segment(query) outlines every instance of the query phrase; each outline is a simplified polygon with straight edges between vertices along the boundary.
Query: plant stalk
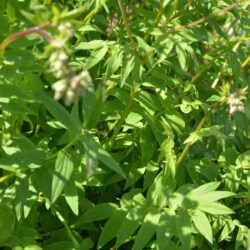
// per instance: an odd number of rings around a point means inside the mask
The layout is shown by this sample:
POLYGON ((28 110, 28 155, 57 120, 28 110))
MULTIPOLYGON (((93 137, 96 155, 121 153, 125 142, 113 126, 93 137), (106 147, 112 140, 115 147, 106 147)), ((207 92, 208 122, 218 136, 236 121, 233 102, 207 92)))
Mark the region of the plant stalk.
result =
POLYGON ((167 29, 166 31, 169 33, 173 33, 181 30, 186 28, 190 28, 204 22, 205 21, 222 13, 224 13, 236 7, 242 3, 243 2, 245 2, 242 0, 237 2, 236 2, 220 10, 213 12, 211 15, 203 17, 195 21, 182 26, 177 27, 172 29, 167 29))
POLYGON ((28 29, 24 31, 14 33, 10 35, 6 38, 4 39, 0 45, 0 57, 4 55, 4 52, 8 45, 17 39, 28 35, 34 33, 36 33, 41 36, 49 43, 50 43, 54 40, 48 33, 43 30, 46 28, 48 28, 52 26, 49 24, 45 24, 45 25, 34 27, 28 29))
POLYGON ((124 24, 128 37, 130 41, 131 45, 132 48, 136 57, 138 57, 138 58, 143 65, 143 60, 140 55, 138 51, 137 46, 132 36, 132 34, 130 30, 128 21, 125 8, 123 4, 123 1, 122 0, 118 0, 118 4, 121 12, 124 24))
POLYGON ((114 142, 122 127, 130 111, 134 97, 136 93, 136 91, 135 87, 132 87, 131 90, 129 100, 127 105, 121 116, 121 117, 116 124, 114 130, 114 132, 109 142, 108 143, 108 150, 111 150, 114 144, 114 142))
POLYGON ((70 228, 67 223, 63 217, 58 210, 57 212, 56 210, 56 214, 58 218, 64 226, 67 232, 68 236, 72 242, 75 248, 78 249, 79 249, 79 243, 74 236, 70 228))
MULTIPOLYGON (((216 101, 218 102, 213 103, 209 109, 208 110, 203 117, 195 130, 195 132, 199 132, 204 125, 208 117, 212 111, 213 110, 217 108, 221 102, 220 101, 216 101)), ((184 148, 182 152, 178 158, 176 162, 176 168, 178 168, 182 162, 189 151, 190 148, 192 144, 192 142, 188 142, 184 148)))

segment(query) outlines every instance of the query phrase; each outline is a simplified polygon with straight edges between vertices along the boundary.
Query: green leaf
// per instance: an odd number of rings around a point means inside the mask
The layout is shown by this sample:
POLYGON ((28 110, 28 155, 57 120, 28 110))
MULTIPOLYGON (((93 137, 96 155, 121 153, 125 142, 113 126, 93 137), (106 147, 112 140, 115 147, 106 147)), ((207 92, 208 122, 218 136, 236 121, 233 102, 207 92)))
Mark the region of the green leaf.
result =
POLYGON ((176 217, 176 224, 177 234, 179 238, 183 248, 183 250, 187 250, 191 249, 191 228, 191 222, 188 214, 186 210, 179 208, 181 209, 178 209, 176 217))
POLYGON ((6 206, 1 204, 0 209, 0 246, 4 246, 2 244, 11 236, 13 231, 15 227, 15 216, 13 212, 6 206))
POLYGON ((235 250, 239 250, 243 243, 244 237, 247 237, 248 228, 243 226, 240 226, 238 230, 237 236, 236 237, 235 250))
POLYGON ((249 150, 247 151, 246 151, 239 156, 236 161, 237 166, 241 166, 243 168, 250 168, 250 150, 249 150))
POLYGON ((126 214, 126 212, 121 210, 117 210, 119 211, 115 211, 115 212, 109 219, 105 224, 103 228, 100 236, 98 242, 98 249, 101 249, 105 244, 116 236, 117 232, 121 226, 122 223, 126 214))
POLYGON ((40 246, 36 245, 31 245, 24 247, 24 250, 43 250, 40 246))
POLYGON ((212 191, 214 192, 210 192, 206 194, 198 200, 203 200, 205 201, 212 202, 225 198, 230 197, 235 195, 235 193, 227 191, 212 191))
POLYGON ((172 239, 173 235, 176 235, 175 215, 171 215, 171 214, 167 212, 166 214, 165 212, 161 214, 158 225, 156 229, 156 241, 157 249, 173 249, 169 247, 171 246, 171 237, 172 239))
POLYGON ((187 194, 187 198, 197 200, 201 198, 205 198, 203 197, 208 193, 217 189, 220 184, 219 182, 211 182, 200 186, 199 187, 194 189, 187 194))
POLYGON ((219 241, 222 241, 226 239, 231 233, 234 229, 235 228, 235 224, 234 221, 230 221, 232 220, 228 221, 227 221, 219 237, 219 241))
POLYGON ((49 201, 51 197, 51 189, 52 177, 46 165, 42 167, 34 170, 34 171, 31 175, 31 179, 32 183, 36 189, 37 191, 42 192, 45 197, 46 197, 49 201))
POLYGON ((146 215, 142 224, 139 230, 132 248, 132 250, 139 250, 144 249, 155 233, 158 223, 160 216, 160 211, 156 208, 152 208, 146 215))
POLYGON ((212 230, 210 223, 205 213, 202 212, 198 210, 196 210, 191 216, 195 226, 200 233, 212 244, 213 243, 213 239, 212 230))
MULTIPOLYGON (((57 249, 64 250, 71 250, 76 249, 73 246, 72 242, 71 242, 68 240, 59 240, 58 238, 58 241, 50 243, 45 245, 44 250, 53 250, 57 249)), ((84 249, 86 248, 81 248, 84 249)), ((17 250, 19 250, 18 248, 17 250)))
POLYGON ((224 205, 220 204, 221 203, 200 201, 198 205, 198 209, 204 212, 214 215, 223 215, 235 213, 233 211, 224 205))
POLYGON ((24 213, 24 207, 26 204, 29 192, 29 184, 28 177, 26 174, 22 174, 16 179, 15 184, 16 193, 15 198, 15 208, 18 221, 19 220, 23 217, 24 213))
POLYGON ((116 204, 112 203, 102 203, 95 206, 94 206, 81 215, 79 219, 77 220, 75 224, 76 226, 87 223, 103 220, 110 217, 114 212, 118 210, 118 206, 116 204))
POLYGON ((121 87, 123 86, 131 72, 132 72, 133 69, 135 64, 135 59, 133 55, 129 55, 124 61, 124 66, 122 67, 121 76, 121 84, 120 82, 121 87))
POLYGON ((78 121, 75 120, 67 111, 64 107, 47 95, 41 92, 37 93, 35 95, 43 104, 48 110, 54 118, 55 118, 64 125, 66 129, 68 129, 71 133, 73 135, 77 134, 79 131, 79 126, 78 121))
POLYGON ((180 64, 182 69, 185 70, 186 68, 186 59, 185 50, 183 49, 181 44, 177 44, 176 47, 176 51, 178 58, 180 64))
POLYGON ((173 129, 175 131, 179 134, 182 134, 183 130, 185 127, 185 122, 181 115, 177 112, 174 110, 167 110, 165 115, 166 119, 169 123, 173 129))
POLYGON ((138 207, 134 207, 128 208, 128 212, 124 218, 123 222, 121 224, 117 233, 116 246, 117 248, 127 240, 136 230, 139 226, 145 212, 145 210, 146 208, 142 206, 136 206, 138 207))
POLYGON ((92 155, 96 157, 97 157, 97 159, 103 163, 109 168, 117 173, 123 177, 126 178, 126 176, 124 172, 117 162, 111 157, 107 151, 105 151, 101 144, 90 134, 86 133, 83 137, 82 139, 85 149, 89 150, 92 155))
POLYGON ((85 69, 87 70, 91 68, 97 64, 103 59, 106 54, 108 50, 108 47, 107 46, 103 46, 101 49, 93 51, 88 58, 85 65, 85 69))
POLYGON ((51 200, 52 203, 54 203, 58 197, 59 197, 63 190, 65 186, 68 182, 70 178, 73 171, 74 165, 72 157, 69 153, 64 151, 60 151, 57 158, 55 165, 55 171, 52 180, 51 200))
POLYGON ((190 133, 192 134, 186 139, 184 143, 188 143, 191 142, 192 144, 196 142, 197 141, 202 139, 202 137, 215 136, 218 138, 226 138, 226 137, 220 130, 222 126, 216 125, 206 128, 203 128, 197 132, 190 133))
POLYGON ((100 87, 95 91, 97 92, 94 91, 93 86, 90 86, 85 89, 85 93, 82 99, 82 109, 84 120, 84 127, 88 129, 90 129, 94 127, 98 121, 102 111, 103 111, 103 105, 104 99, 103 94, 104 96, 104 91, 102 87, 100 87))
POLYGON ((106 46, 105 42, 102 40, 91 40, 93 41, 85 42, 81 42, 73 49, 78 50, 85 50, 98 49, 103 47, 106 46))
POLYGON ((149 187, 147 195, 147 199, 150 204, 153 204, 162 208, 166 206, 168 202, 168 195, 172 194, 176 184, 171 167, 172 166, 166 166, 166 175, 162 170, 155 179, 152 185, 149 187))
POLYGON ((145 166, 151 159, 154 152, 155 146, 154 148, 153 138, 151 130, 149 126, 148 126, 141 128, 140 139, 141 157, 141 162, 142 166, 145 166))
POLYGON ((86 238, 80 243, 79 249, 90 250, 88 249, 93 249, 94 247, 94 243, 90 237, 86 238))
POLYGON ((66 201, 74 214, 78 215, 79 211, 79 195, 78 197, 77 189, 74 182, 70 180, 65 186, 64 189, 65 197, 66 201))
POLYGON ((114 47, 111 55, 107 61, 107 65, 105 75, 105 79, 109 79, 110 76, 112 76, 112 74, 116 72, 121 65, 122 63, 123 53, 122 49, 121 51, 117 45, 116 47, 114 47))
POLYGON ((45 152, 40 150, 33 150, 31 147, 30 151, 29 151, 25 149, 25 151, 19 151, 12 154, 6 156, 1 159, 0 160, 0 165, 12 166, 11 165, 15 166, 23 167, 36 168, 40 166, 45 157, 45 152))

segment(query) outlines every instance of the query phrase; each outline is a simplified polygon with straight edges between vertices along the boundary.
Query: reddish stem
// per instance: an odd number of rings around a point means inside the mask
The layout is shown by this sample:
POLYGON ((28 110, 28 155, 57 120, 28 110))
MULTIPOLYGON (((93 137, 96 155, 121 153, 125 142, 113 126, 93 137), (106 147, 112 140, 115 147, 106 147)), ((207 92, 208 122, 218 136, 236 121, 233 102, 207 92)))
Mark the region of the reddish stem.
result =
POLYGON ((46 24, 46 25, 39 26, 30 28, 24 31, 14 33, 10 35, 6 38, 4 39, 0 45, 0 54, 4 52, 6 48, 9 44, 17 39, 28 35, 34 33, 36 33, 41 36, 49 43, 51 43, 54 39, 48 33, 43 30, 46 28, 52 27, 51 26, 50 24, 46 24))

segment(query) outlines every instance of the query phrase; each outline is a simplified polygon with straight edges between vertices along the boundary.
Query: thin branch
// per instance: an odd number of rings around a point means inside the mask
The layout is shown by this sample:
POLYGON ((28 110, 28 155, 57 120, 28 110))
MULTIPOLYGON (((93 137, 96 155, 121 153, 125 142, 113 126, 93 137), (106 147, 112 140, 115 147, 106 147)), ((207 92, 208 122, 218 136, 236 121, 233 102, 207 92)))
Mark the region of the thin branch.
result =
POLYGON ((64 218, 59 211, 54 212, 56 213, 56 215, 61 222, 64 226, 66 230, 68 236, 71 241, 76 249, 79 249, 79 244, 77 240, 74 236, 69 226, 65 220, 64 218))
MULTIPOLYGON (((161 3, 159 11, 157 13, 155 20, 154 20, 152 29, 155 29, 153 28, 157 27, 158 24, 164 12, 164 1, 161 2, 163 3, 161 3)), ((149 31, 144 37, 144 40, 146 43, 150 35, 149 31)))
POLYGON ((193 0, 189 0, 189 2, 182 7, 174 16, 168 19, 167 19, 165 24, 167 25, 169 23, 173 20, 177 18, 179 16, 192 4, 193 0))
POLYGON ((8 46, 11 43, 17 39, 31 34, 36 33, 41 36, 49 43, 53 42, 54 39, 48 33, 43 30, 52 26, 49 24, 45 24, 45 25, 34 27, 28 29, 24 31, 14 33, 5 38, 0 45, 0 55, 3 55, 5 50, 8 46))
POLYGON ((233 212, 234 211, 241 208, 250 204, 250 199, 248 199, 232 207, 233 212))
POLYGON ((167 29, 168 34, 169 33, 173 33, 179 31, 183 29, 192 27, 197 25, 220 14, 224 13, 236 7, 242 3, 243 2, 245 1, 241 0, 226 7, 222 9, 215 12, 208 16, 206 16, 195 21, 179 27, 177 27, 173 29, 167 29))
POLYGON ((127 118, 131 108, 135 94, 136 94, 136 88, 132 86, 129 99, 125 109, 124 110, 121 115, 121 117, 115 125, 113 134, 107 146, 109 151, 111 150, 114 144, 115 140, 121 129, 126 119, 127 118))
POLYGON ((129 39, 133 50, 135 55, 139 58, 140 62, 143 63, 143 61, 138 51, 137 46, 132 36, 132 34, 130 30, 128 20, 126 14, 125 8, 124 7, 123 2, 122 0, 118 0, 119 7, 121 12, 125 28, 129 39))
POLYGON ((250 55, 249 55, 246 60, 242 63, 241 68, 242 71, 250 62, 250 55))

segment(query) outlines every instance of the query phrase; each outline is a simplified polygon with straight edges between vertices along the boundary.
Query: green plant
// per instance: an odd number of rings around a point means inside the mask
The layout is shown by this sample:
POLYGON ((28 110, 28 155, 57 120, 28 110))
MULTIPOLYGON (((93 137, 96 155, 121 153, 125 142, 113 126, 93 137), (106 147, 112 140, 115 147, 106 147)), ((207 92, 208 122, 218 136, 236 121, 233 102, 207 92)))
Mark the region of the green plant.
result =
POLYGON ((0 246, 4 249, 134 249, 250 249, 249 213, 250 193, 249 171, 250 163, 250 106, 248 90, 249 80, 249 1, 208 1, 176 0, 152 1, 120 0, 116 2, 104 0, 92 1, 13 0, 0 2, 0 20, 2 27, 0 50, 0 103, 1 107, 0 196, 0 246))

